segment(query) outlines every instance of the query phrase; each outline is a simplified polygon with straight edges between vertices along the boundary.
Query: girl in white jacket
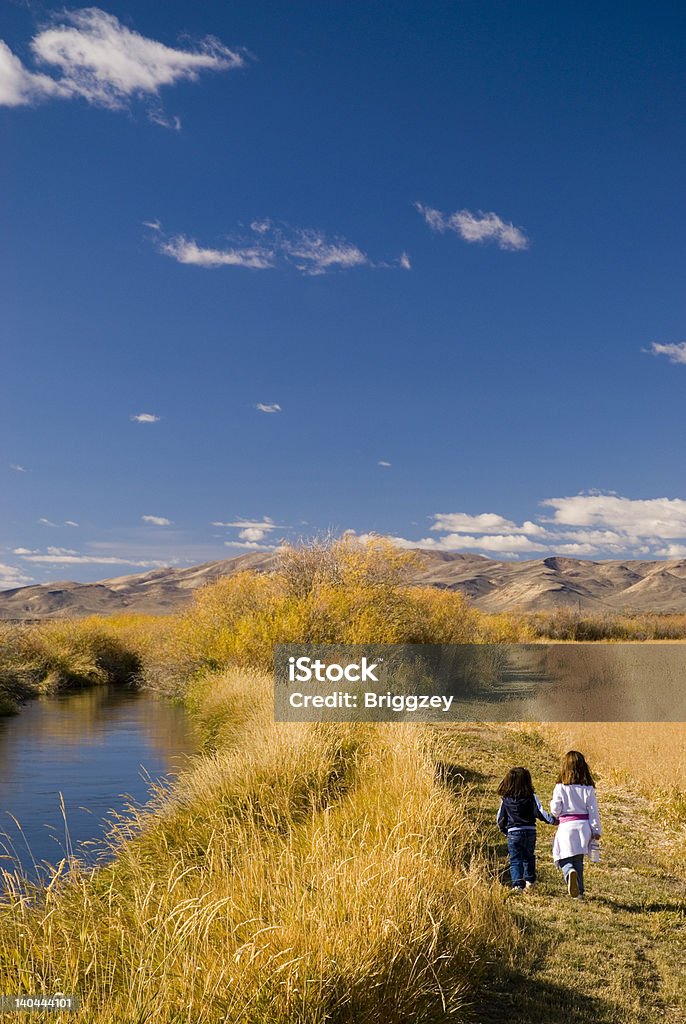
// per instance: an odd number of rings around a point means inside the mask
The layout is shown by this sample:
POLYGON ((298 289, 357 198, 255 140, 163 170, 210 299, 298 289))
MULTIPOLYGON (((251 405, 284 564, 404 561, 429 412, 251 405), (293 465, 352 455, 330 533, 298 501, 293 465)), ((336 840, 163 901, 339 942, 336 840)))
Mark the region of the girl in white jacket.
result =
POLYGON ((551 814, 558 820, 558 828, 553 841, 553 856, 556 866, 562 870, 569 894, 575 899, 584 899, 584 880, 583 876, 584 858, 589 852, 589 845, 592 840, 600 838, 601 830, 594 780, 584 757, 580 752, 572 750, 567 753, 563 760, 559 780, 554 790, 550 805, 551 814))

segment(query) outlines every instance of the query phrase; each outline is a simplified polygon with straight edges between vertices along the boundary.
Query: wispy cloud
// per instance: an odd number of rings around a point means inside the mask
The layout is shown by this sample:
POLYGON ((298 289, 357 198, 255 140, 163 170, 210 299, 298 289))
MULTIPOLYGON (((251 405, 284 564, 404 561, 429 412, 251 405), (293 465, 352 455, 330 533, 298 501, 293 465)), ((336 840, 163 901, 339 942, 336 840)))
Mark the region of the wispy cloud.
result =
POLYGON ((282 407, 277 403, 260 403, 255 404, 255 408, 259 411, 263 413, 272 414, 280 413, 282 411, 282 407))
POLYGON ((160 421, 160 416, 152 413, 144 412, 139 413, 131 416, 131 420, 138 423, 147 424, 156 423, 160 421))
POLYGON ((173 525, 172 521, 165 517, 150 515, 142 515, 141 520, 146 523, 157 526, 164 527, 173 525))
POLYGON ((14 463, 10 463, 9 466, 10 469, 16 472, 22 473, 26 473, 27 471, 25 467, 19 464, 14 463))
POLYGON ((653 342, 649 350, 643 350, 648 351, 655 356, 665 356, 671 364, 686 364, 686 342, 662 344, 653 342))
POLYGON ((79 527, 79 523, 73 520, 66 520, 64 524, 66 526, 70 527, 75 528, 79 527))
MULTIPOLYGON (((90 104, 114 110, 125 109, 133 98, 155 98, 163 87, 185 80, 195 81, 202 72, 232 70, 246 65, 244 52, 230 49, 214 37, 207 37, 191 49, 170 47, 156 40, 145 37, 124 25, 114 16, 97 7, 60 12, 31 39, 30 48, 37 71, 27 68, 5 43, 0 41, 0 106, 34 105, 47 100, 81 98, 90 104)), ((153 120, 175 128, 173 120, 169 124, 157 107, 152 107, 153 120)))
POLYGON ((391 462, 384 460, 379 460, 377 464, 377 465, 381 467, 388 468, 392 466, 391 462))
POLYGON ((344 269, 361 266, 371 265, 368 257, 357 246, 342 239, 328 240, 322 232, 311 230, 299 230, 290 238, 281 236, 281 248, 284 255, 299 271, 312 275, 322 274, 331 269, 344 269))
POLYGON ((151 123, 176 131, 181 131, 182 125, 181 119, 177 115, 168 116, 158 109, 151 108, 148 112, 148 119, 151 123))
POLYGON ((240 267, 255 270, 265 270, 277 268, 290 268, 308 276, 317 276, 333 271, 359 267, 378 268, 400 267, 410 269, 409 259, 405 253, 395 261, 374 261, 358 246, 339 236, 330 238, 323 231, 312 229, 294 229, 267 219, 251 221, 248 234, 231 238, 222 247, 200 245, 196 240, 183 234, 165 236, 158 221, 147 222, 155 233, 156 244, 160 252, 182 264, 208 269, 224 267, 240 267))
POLYGON ((0 590, 4 590, 13 589, 27 585, 33 582, 33 578, 25 574, 22 570, 17 567, 0 563, 0 590))
MULTIPOLYGON (((20 554, 21 559, 26 562, 65 565, 120 565, 145 568, 160 568, 170 564, 167 562, 147 559, 139 560, 116 556, 85 554, 68 549, 48 547, 44 553, 37 551, 31 551, 26 554, 20 554)), ((17 549, 17 554, 26 549, 17 549)))
POLYGON ((524 231, 510 222, 505 221, 493 212, 473 212, 465 209, 447 214, 418 202, 414 205, 431 229, 440 233, 451 231, 455 233, 465 241, 471 243, 495 242, 500 249, 514 251, 528 249, 530 242, 524 231))
POLYGON ((231 266, 258 270, 269 269, 275 265, 275 253, 258 246, 241 246, 222 249, 202 247, 192 240, 180 234, 160 244, 160 251, 180 263, 208 269, 231 266))
POLYGON ((79 526, 79 523, 73 520, 67 520, 61 523, 55 522, 45 517, 41 517, 38 521, 39 524, 46 527, 55 528, 60 528, 61 526, 65 526, 74 528, 79 526))
POLYGON ((229 548, 236 549, 241 549, 259 551, 267 551, 276 550, 279 545, 273 544, 264 544, 252 541, 233 541, 229 540, 224 542, 224 545, 229 548))

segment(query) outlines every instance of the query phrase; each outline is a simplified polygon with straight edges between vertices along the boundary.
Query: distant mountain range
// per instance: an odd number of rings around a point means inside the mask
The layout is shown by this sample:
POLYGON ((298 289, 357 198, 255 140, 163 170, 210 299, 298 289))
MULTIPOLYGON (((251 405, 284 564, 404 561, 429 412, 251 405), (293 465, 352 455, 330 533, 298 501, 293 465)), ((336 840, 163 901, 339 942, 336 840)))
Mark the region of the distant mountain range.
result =
MULTIPOLYGON (((511 610, 546 611, 563 608, 597 612, 686 612, 686 560, 648 561, 593 561, 556 557, 518 562, 498 561, 472 554, 423 551, 424 565, 412 577, 412 583, 460 591, 478 608, 494 612, 511 610)), ((274 568, 275 556, 270 553, 253 553, 226 560, 210 562, 190 568, 167 568, 90 583, 60 582, 0 591, 0 620, 44 619, 127 612, 167 614, 178 610, 190 602, 193 592, 200 586, 242 570, 268 572, 274 568)))

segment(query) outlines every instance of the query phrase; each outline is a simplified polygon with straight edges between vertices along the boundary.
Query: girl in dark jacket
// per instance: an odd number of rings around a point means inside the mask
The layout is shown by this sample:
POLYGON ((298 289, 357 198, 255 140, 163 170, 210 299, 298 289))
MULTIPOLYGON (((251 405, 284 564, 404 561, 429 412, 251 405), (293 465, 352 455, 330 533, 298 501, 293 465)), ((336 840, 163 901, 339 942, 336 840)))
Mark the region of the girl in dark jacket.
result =
POLYGON ((508 772, 498 788, 498 794, 502 797, 497 816, 498 827, 507 837, 511 879, 513 890, 518 891, 531 888, 536 883, 535 849, 536 841, 536 819, 552 824, 556 824, 556 819, 544 810, 534 790, 529 770, 522 767, 514 767, 508 772))

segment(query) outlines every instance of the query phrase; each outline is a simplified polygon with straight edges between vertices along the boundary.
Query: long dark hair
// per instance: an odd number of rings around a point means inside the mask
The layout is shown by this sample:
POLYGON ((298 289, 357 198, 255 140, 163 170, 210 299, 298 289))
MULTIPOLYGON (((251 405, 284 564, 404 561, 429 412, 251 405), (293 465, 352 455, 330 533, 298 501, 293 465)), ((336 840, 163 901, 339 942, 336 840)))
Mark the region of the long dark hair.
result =
POLYGON ((567 785, 584 785, 595 787, 595 782, 588 765, 583 754, 575 750, 570 750, 564 757, 562 763, 558 782, 567 785))
POLYGON ((497 791, 500 796, 516 799, 525 799, 533 796, 534 790, 531 775, 528 769, 521 767, 515 767, 510 769, 505 777, 500 784, 497 791))

